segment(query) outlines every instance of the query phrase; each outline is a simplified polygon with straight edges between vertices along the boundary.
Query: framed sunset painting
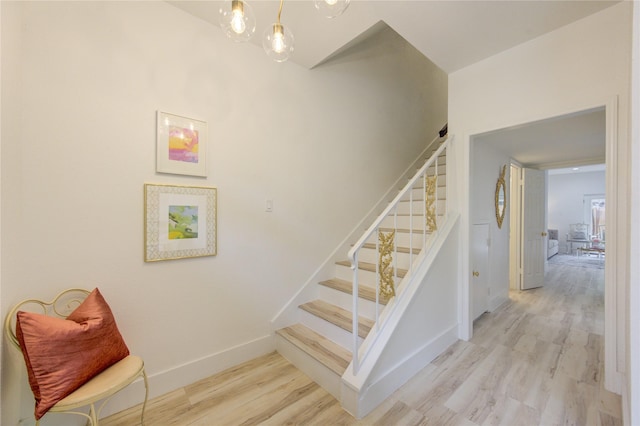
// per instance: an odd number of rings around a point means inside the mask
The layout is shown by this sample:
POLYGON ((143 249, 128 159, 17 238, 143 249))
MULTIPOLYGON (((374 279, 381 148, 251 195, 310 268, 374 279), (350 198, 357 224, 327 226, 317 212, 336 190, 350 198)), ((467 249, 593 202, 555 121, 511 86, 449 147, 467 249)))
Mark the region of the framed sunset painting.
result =
POLYGON ((144 184, 145 234, 144 262, 208 256, 213 256, 217 254, 217 188, 213 187, 182 186, 158 184, 144 184))
POLYGON ((157 154, 156 171, 162 173, 207 177, 207 151, 208 135, 206 122, 159 111, 157 111, 157 133, 156 144, 157 154))

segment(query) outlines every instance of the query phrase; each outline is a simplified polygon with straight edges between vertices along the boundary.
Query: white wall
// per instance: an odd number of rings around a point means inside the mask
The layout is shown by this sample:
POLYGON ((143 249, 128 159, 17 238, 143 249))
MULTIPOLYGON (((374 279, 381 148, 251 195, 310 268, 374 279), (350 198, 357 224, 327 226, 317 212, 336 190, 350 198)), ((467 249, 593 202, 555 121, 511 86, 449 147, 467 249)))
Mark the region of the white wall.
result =
MULTIPOLYGON (((231 43, 218 29, 163 2, 2 2, 2 232, 1 311, 29 295, 49 298, 69 286, 99 287, 112 307, 129 348, 146 359, 152 397, 274 348, 269 321, 435 135, 447 119, 447 76, 389 31, 360 47, 367 55, 344 56, 310 72, 292 63, 274 64, 257 46, 231 43), (143 183, 163 183, 214 186, 218 188, 218 256, 153 263, 143 263, 143 183), (155 113, 157 109, 208 121, 210 141, 210 175, 205 178, 155 174, 155 113), (273 213, 265 213, 265 200, 273 199, 273 213)), ((33 402, 5 349, 2 390, 3 424, 16 424, 19 417, 31 417, 33 402)), ((139 393, 120 403, 133 404, 139 393)))
POLYGON ((558 233, 560 252, 565 253, 567 249, 566 236, 569 231, 569 225, 575 223, 584 223, 584 207, 583 203, 584 195, 595 194, 605 194, 606 190, 605 183, 605 171, 599 172, 572 173, 566 174, 549 174, 548 179, 548 228, 553 229, 558 229, 558 233))
POLYGON ((489 223, 489 236, 490 240, 488 273, 489 307, 490 312, 508 299, 509 283, 509 238, 511 201, 510 186, 510 158, 487 143, 471 141, 470 183, 470 202, 472 206, 470 220, 470 224, 489 223), (502 169, 506 165, 505 175, 506 189, 506 209, 503 223, 500 229, 497 224, 495 209, 495 197, 496 185, 502 169))
MULTIPOLYGON (((596 107, 607 105, 607 139, 607 164, 616 166, 607 170, 607 194, 610 198, 609 211, 614 211, 619 228, 616 232, 609 227, 609 238, 615 235, 616 241, 607 246, 617 254, 607 258, 607 295, 606 369, 608 386, 620 390, 624 365, 624 339, 627 321, 624 310, 628 280, 627 272, 629 261, 627 225, 629 221, 628 191, 629 173, 629 112, 631 32, 631 1, 621 3, 449 75, 449 115, 450 131, 458 137, 461 151, 457 157, 459 174, 457 182, 461 208, 463 233, 462 258, 469 259, 469 226, 472 207, 468 198, 471 177, 468 170, 470 162, 469 146, 472 135, 522 124, 596 107)), ((468 339, 471 334, 472 323, 467 309, 469 297, 469 268, 467 260, 463 265, 462 302, 463 310, 461 336, 468 339)))
MULTIPOLYGON (((630 259, 640 259, 640 253, 640 6, 635 1, 633 12, 633 37, 631 79, 632 89, 631 112, 632 131, 630 156, 631 160, 631 189, 630 194, 631 202, 630 259)), ((624 418, 625 424, 640 424, 640 405, 638 396, 640 392, 640 363, 631 361, 640 359, 640 262, 630 262, 630 270, 629 303, 627 307, 629 319, 627 363, 628 373, 627 387, 623 399, 624 418)))

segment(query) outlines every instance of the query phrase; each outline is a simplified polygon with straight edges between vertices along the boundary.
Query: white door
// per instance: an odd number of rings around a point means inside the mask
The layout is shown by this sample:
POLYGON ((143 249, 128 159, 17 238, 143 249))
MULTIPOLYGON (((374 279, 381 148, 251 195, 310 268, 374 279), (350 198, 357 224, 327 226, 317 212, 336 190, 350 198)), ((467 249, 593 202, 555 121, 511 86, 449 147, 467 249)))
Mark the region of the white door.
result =
POLYGON ((546 175, 544 171, 529 169, 524 169, 523 182, 523 230, 524 237, 522 254, 523 258, 523 275, 522 290, 530 289, 543 286, 544 282, 546 230, 545 225, 546 203, 546 194, 545 183, 546 175))
POLYGON ((471 288, 473 307, 473 318, 474 320, 488 310, 488 272, 489 250, 489 224, 474 224, 472 227, 472 244, 471 248, 472 258, 471 267, 472 265, 471 288))

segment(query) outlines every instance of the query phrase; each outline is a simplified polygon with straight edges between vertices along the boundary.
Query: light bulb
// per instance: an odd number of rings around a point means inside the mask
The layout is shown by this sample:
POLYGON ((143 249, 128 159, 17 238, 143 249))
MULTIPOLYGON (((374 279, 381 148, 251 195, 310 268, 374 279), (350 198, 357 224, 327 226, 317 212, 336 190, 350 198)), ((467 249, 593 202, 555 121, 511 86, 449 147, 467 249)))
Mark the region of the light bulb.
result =
POLYGON ((282 32, 274 32, 273 38, 272 41, 272 48, 274 52, 278 53, 282 53, 285 49, 284 36, 282 32))
POLYGON ((286 61, 291 55, 294 49, 294 40, 292 32, 279 23, 275 23, 265 30, 263 38, 263 47, 268 56, 272 59, 278 62, 286 61))
POLYGON ((348 7, 351 0, 314 0, 315 6, 318 11, 328 18, 333 18, 342 14, 346 9, 348 7))
POLYGON ((255 32, 255 17, 249 4, 241 0, 231 0, 224 3, 219 10, 219 15, 220 25, 223 30, 230 39, 240 42, 249 40, 255 32))
POLYGON ((246 30, 246 26, 244 20, 244 14, 242 10, 233 10, 233 17, 231 21, 231 29, 237 34, 242 34, 246 30))

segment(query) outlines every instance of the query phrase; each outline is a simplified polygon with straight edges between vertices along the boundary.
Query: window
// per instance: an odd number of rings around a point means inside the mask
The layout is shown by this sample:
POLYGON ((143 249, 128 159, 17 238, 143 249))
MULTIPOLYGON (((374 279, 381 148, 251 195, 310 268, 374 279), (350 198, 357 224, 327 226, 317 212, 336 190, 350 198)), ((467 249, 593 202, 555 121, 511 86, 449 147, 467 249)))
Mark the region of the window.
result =
POLYGON ((584 195, 585 215, 585 223, 589 223, 589 231, 592 238, 596 238, 602 241, 605 241, 605 222, 606 216, 605 212, 606 208, 606 202, 604 194, 584 195))

